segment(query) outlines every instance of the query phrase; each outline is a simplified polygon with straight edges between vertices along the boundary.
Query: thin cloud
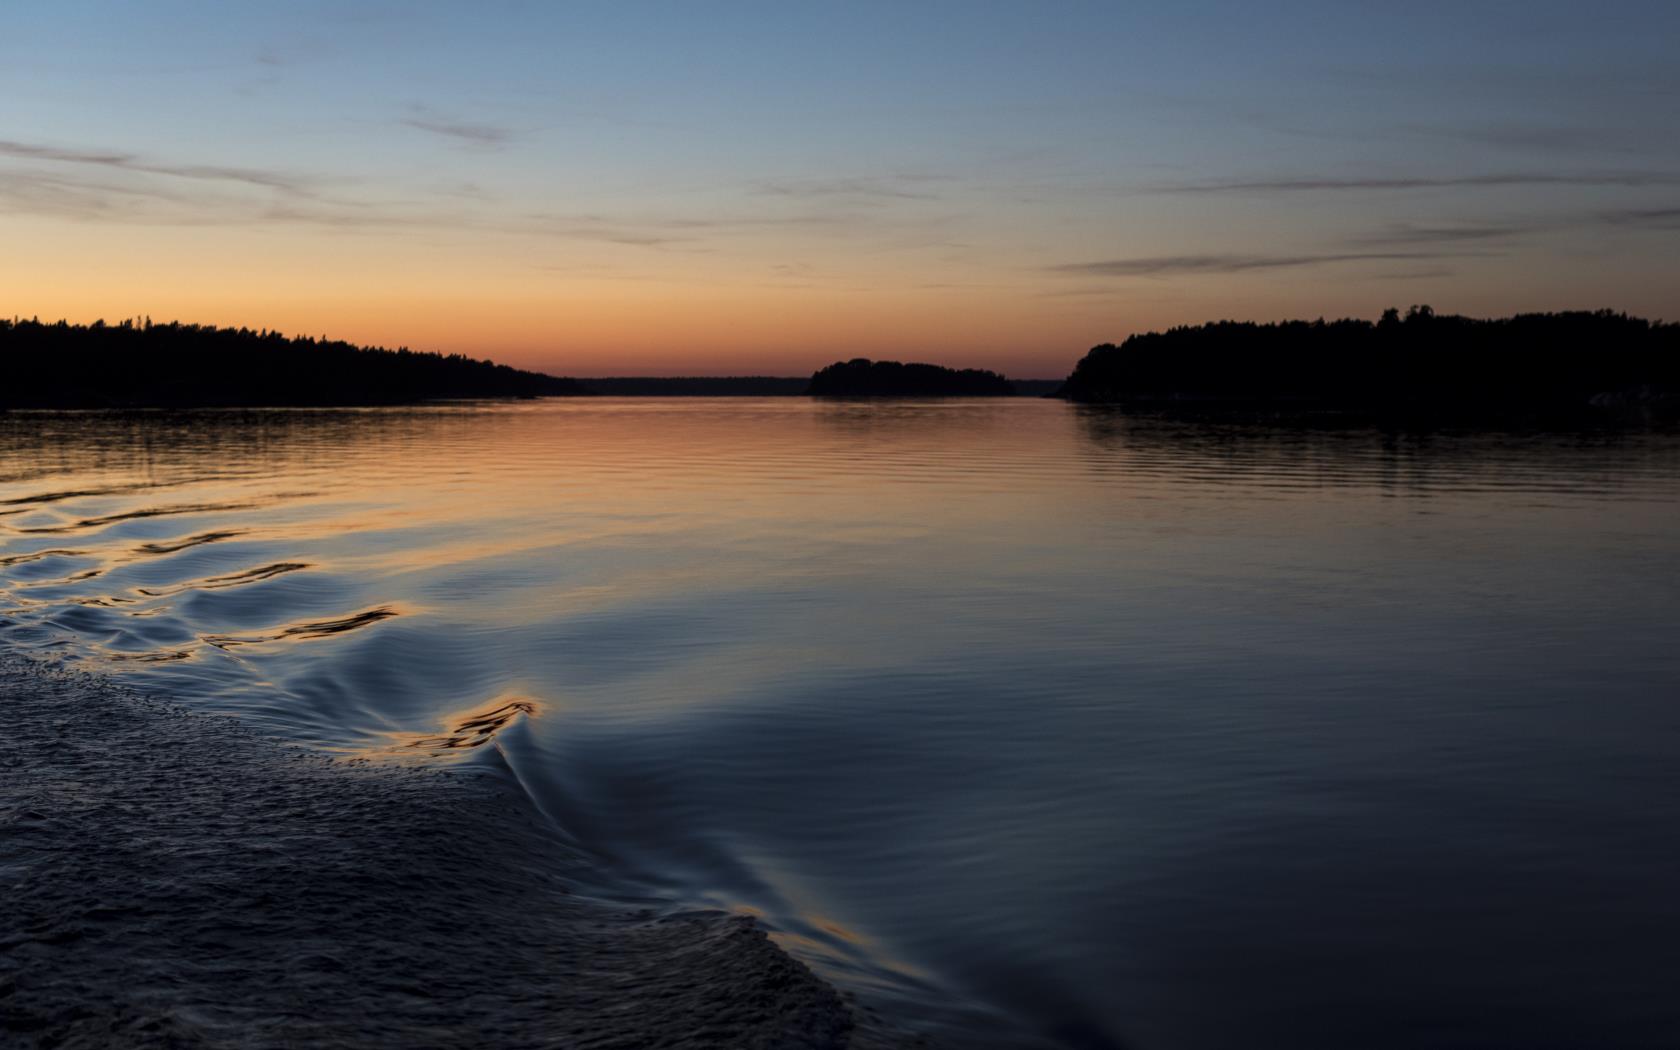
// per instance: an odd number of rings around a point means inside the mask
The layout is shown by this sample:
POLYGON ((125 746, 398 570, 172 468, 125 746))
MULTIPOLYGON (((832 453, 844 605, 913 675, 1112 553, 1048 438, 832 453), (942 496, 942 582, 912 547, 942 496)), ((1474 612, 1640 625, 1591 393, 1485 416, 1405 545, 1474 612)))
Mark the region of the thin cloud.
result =
POLYGON ((219 165, 160 163, 147 160, 136 154, 118 151, 84 150, 4 140, 0 140, 0 157, 95 167, 184 179, 240 183, 300 195, 311 193, 320 185, 321 180, 313 177, 271 170, 219 165))
POLYGON ((1452 140, 1492 146, 1502 149, 1602 157, 1607 152, 1630 154, 1636 152, 1637 142, 1629 131, 1618 128, 1509 122, 1454 125, 1407 124, 1400 127, 1401 132, 1421 137, 1452 140))
MULTIPOLYGON (((703 231, 760 228, 815 227, 836 227, 854 225, 860 220, 837 215, 815 214, 781 216, 741 216, 737 215, 714 217, 683 216, 645 217, 635 220, 638 224, 662 229, 703 231)), ((612 221, 599 216, 588 216, 585 221, 594 222, 612 221)))
POLYGON ((448 120, 430 116, 419 115, 403 119, 401 123, 409 127, 480 146, 497 146, 506 144, 516 136, 512 129, 489 123, 459 120, 448 120))
POLYGON ((64 218, 81 219, 109 216, 121 198, 121 192, 108 187, 87 186, 74 181, 4 172, 0 172, 0 213, 46 215, 64 218))
POLYGON ((939 175, 894 175, 892 176, 825 178, 777 178, 761 180, 754 184, 753 192, 764 195, 800 198, 871 198, 893 200, 937 200, 939 195, 924 188, 928 184, 954 181, 954 177, 939 175))
MULTIPOLYGON (((879 238, 942 223, 941 217, 927 217, 913 223, 881 221, 840 208, 824 209, 816 200, 789 214, 741 213, 636 213, 618 214, 515 211, 501 207, 478 187, 430 188, 425 199, 405 201, 359 199, 355 194, 329 192, 329 187, 355 185, 356 180, 225 165, 180 163, 115 149, 80 148, 0 140, 0 213, 45 215, 69 220, 179 226, 291 225, 329 229, 347 234, 362 232, 473 233, 607 244, 643 249, 688 252, 708 250, 708 242, 788 230, 816 231, 849 238, 879 238)), ((938 176, 894 175, 897 180, 934 181, 938 176)))
POLYGON ((1386 280, 1405 280, 1438 279, 1456 276, 1457 271, 1448 267, 1431 267, 1421 269, 1407 270, 1381 273, 1372 275, 1377 279, 1386 280))
POLYGON ((1539 232, 1551 228, 1548 224, 1535 223, 1525 226, 1510 224, 1424 225, 1401 223, 1391 225, 1383 230, 1348 238, 1346 243, 1356 246, 1371 247, 1469 243, 1503 240, 1539 232))
POLYGON ((695 242, 695 237, 669 235, 602 223, 571 223, 536 220, 527 225, 510 228, 505 232, 529 233, 557 239, 591 241, 637 247, 659 248, 695 242))
POLYGON ((1541 219, 1439 225, 1393 224, 1383 229, 1347 238, 1343 243, 1353 247, 1370 248, 1465 244, 1497 242, 1545 233, 1571 231, 1607 226, 1625 229, 1644 227, 1653 230, 1669 230, 1680 227, 1680 207, 1627 208, 1593 212, 1584 211, 1564 213, 1541 219))
POLYGON ((150 180, 115 181, 108 178, 89 178, 61 173, 0 171, 0 212, 49 216, 77 221, 113 221, 142 224, 194 226, 221 224, 233 210, 250 205, 237 199, 237 195, 199 189, 188 192, 150 180))
POLYGON ((1205 274, 1223 274, 1375 261, 1428 260, 1440 258, 1440 254, 1421 252, 1351 252, 1292 255, 1259 255, 1213 254, 1151 257, 1064 264, 1049 267, 1051 272, 1074 275, 1117 277, 1150 277, 1205 274))
POLYGON ((1309 177, 1164 183, 1146 187, 1147 192, 1197 194, 1256 192, 1332 192, 1405 190, 1451 188, 1505 188, 1525 186, 1605 186, 1638 187, 1680 185, 1680 174, 1657 172, 1618 172, 1569 174, 1513 172, 1443 177, 1357 177, 1349 178, 1309 177))
POLYGON ((1648 228, 1664 230, 1680 228, 1680 207, 1660 207, 1656 208, 1622 209, 1601 213, 1599 217, 1606 223, 1617 226, 1643 226, 1648 228))
POLYGON ((476 199, 451 194, 447 208, 395 207, 387 203, 319 196, 253 196, 215 187, 187 187, 151 179, 122 178, 120 171, 105 177, 91 176, 92 169, 63 171, 0 171, 0 214, 34 214, 70 220, 177 226, 287 225, 329 229, 346 234, 365 232, 460 232, 610 244, 644 248, 693 250, 709 238, 791 228, 868 231, 873 225, 855 221, 842 227, 839 219, 827 216, 715 216, 510 213, 479 207, 476 199))

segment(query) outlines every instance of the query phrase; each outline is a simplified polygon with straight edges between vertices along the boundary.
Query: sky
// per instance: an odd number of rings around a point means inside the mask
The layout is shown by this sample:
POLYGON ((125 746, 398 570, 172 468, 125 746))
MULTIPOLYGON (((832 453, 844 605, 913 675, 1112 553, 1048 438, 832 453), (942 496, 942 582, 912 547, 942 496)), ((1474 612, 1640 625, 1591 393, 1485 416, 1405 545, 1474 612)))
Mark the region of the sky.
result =
POLYGON ((173 0, 7 0, 0 60, 0 314, 82 321, 152 316, 470 354, 567 375, 804 373, 840 358, 868 356, 997 369, 1015 377, 1061 377, 1089 346, 1141 331, 1217 319, 1366 316, 1416 303, 1472 315, 1603 307, 1680 320, 1680 4, 1665 2, 1252 3, 870 2, 177 2, 173 0))

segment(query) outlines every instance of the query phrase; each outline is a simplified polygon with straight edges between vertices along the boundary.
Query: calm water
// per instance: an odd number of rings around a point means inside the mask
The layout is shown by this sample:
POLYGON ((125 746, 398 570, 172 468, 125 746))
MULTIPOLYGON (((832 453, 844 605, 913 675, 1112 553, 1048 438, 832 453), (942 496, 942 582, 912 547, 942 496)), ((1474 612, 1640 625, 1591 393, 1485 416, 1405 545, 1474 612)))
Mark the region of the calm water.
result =
POLYGON ((318 747, 505 768, 567 834, 602 859, 602 892, 757 911, 792 950, 889 1009, 942 1026, 949 1042, 1153 1047, 1676 1046, 1680 1038, 1680 439, 1672 435, 1398 435, 1166 424, 1040 401, 906 404, 594 399, 416 410, 0 417, 0 643, 96 665, 318 747))

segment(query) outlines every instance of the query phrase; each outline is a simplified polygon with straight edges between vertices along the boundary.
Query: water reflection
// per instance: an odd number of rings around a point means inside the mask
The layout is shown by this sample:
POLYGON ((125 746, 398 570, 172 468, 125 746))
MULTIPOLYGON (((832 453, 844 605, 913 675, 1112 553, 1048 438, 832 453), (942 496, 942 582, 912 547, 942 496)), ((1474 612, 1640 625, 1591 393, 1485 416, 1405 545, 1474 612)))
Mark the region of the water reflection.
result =
POLYGON ((375 752, 383 754, 421 752, 435 757, 482 747, 491 742, 498 733, 520 718, 537 715, 540 706, 530 698, 517 697, 493 703, 485 708, 456 715, 446 720, 447 727, 442 733, 428 734, 396 733, 391 743, 375 752))
POLYGON ((1100 472, 1122 469, 1130 473, 1164 470, 1184 483, 1216 485, 1251 484, 1268 489, 1291 486, 1373 486, 1423 497, 1439 491, 1465 492, 1493 488, 1535 494, 1564 489, 1612 498, 1667 499, 1663 486, 1678 465, 1668 439, 1658 432, 1609 428, 1563 432, 1456 429, 1404 431, 1364 426, 1258 424, 1131 416, 1107 406, 1079 406, 1074 409, 1086 444, 1088 466, 1100 472))
POLYGON ((0 637, 10 646, 65 654, 320 747, 492 764, 508 773, 571 838, 606 861, 610 891, 758 911, 801 955, 882 1001, 962 1030, 953 1045, 1205 1046, 1672 1045, 1680 1036, 1667 946, 1680 939, 1672 824, 1680 809, 1677 628, 1680 624, 1680 440, 1667 433, 1413 433, 1186 423, 1035 402, 588 401, 397 410, 0 415, 0 637))

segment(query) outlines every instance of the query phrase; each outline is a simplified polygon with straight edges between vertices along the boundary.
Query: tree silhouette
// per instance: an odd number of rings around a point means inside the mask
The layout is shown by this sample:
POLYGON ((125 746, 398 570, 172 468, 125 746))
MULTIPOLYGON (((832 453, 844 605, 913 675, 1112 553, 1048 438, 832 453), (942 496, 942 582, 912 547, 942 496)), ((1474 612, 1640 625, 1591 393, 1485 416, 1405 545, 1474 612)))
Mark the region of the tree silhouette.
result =
POLYGON ((158 325, 147 318, 108 325, 101 319, 87 325, 0 318, 0 407, 278 406, 365 405, 394 404, 446 398, 521 397, 583 393, 575 382, 463 356, 358 347, 342 341, 286 336, 274 331, 171 323, 158 325))
POLYGON ((1222 405, 1351 409, 1391 412, 1554 412, 1632 404, 1672 409, 1680 402, 1680 325, 1656 323, 1610 311, 1528 314, 1489 320, 1439 314, 1421 304, 1400 315, 1396 308, 1385 311, 1378 322, 1348 319, 1255 324, 1225 321, 1134 335, 1120 345, 1095 346, 1080 362, 1058 393, 1069 400, 1211 407, 1222 405))
POLYGON ((956 370, 936 365, 857 358, 828 366, 813 374, 806 392, 813 396, 888 396, 911 397, 973 396, 1013 396, 1016 390, 1008 380, 994 372, 975 369, 956 370))

